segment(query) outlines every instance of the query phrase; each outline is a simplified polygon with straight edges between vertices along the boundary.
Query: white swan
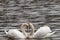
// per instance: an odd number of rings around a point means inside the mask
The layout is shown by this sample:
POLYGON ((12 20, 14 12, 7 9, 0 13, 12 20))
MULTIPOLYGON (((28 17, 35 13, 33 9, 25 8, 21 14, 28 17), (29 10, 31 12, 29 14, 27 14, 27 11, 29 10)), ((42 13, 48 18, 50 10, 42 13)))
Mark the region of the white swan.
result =
POLYGON ((51 36, 51 35, 55 33, 56 32, 52 32, 50 28, 46 25, 44 25, 44 26, 39 28, 34 34, 34 36, 33 34, 34 38, 46 38, 51 36))
MULTIPOLYGON (((44 26, 39 28, 35 33, 33 31, 34 34, 28 37, 31 38, 45 38, 49 37, 55 33, 56 32, 52 32, 50 28, 46 25, 44 25, 44 26)), ((32 23, 28 24, 31 25, 33 27, 34 27, 32 23)), ((34 29, 33 28, 33 30, 34 30, 34 29)))
MULTIPOLYGON (((7 33, 7 30, 5 30, 5 32, 8 37, 15 38, 26 38, 26 35, 23 35, 26 33, 23 33, 16 29, 10 29, 7 33)), ((29 25, 27 23, 23 23, 21 27, 28 25, 27 26, 29 25)))

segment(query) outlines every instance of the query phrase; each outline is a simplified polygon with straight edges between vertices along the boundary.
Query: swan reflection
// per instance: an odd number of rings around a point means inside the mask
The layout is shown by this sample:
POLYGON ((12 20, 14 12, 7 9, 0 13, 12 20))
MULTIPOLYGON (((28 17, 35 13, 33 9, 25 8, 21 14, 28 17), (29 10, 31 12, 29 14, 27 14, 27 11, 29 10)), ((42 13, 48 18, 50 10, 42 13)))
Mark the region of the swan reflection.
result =
POLYGON ((13 39, 16 40, 52 40, 48 38, 44 38, 42 39, 13 39))

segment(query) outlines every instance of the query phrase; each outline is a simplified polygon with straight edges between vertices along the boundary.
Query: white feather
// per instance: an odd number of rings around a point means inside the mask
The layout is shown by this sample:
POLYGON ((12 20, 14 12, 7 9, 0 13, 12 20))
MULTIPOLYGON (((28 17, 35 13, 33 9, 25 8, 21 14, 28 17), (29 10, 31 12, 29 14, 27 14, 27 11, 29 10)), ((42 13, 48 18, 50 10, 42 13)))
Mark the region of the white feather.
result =
POLYGON ((7 33, 5 30, 5 34, 6 33, 8 37, 19 38, 26 38, 24 34, 18 30, 16 29, 10 29, 7 33))
POLYGON ((46 38, 46 37, 50 37, 51 35, 54 34, 54 32, 51 31, 51 29, 47 25, 44 25, 44 26, 39 28, 34 34, 33 36, 34 36, 34 38, 46 38), (51 32, 53 32, 51 33, 51 32))

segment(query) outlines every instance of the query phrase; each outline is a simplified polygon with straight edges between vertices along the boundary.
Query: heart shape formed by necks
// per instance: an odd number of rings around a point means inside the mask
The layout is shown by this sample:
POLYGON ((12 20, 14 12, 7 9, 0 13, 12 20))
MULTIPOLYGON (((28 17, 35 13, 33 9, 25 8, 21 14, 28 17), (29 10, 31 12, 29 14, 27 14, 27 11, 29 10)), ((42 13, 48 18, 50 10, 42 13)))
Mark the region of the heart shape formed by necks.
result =
POLYGON ((27 38, 31 38, 34 33, 34 27, 32 23, 23 23, 21 26, 21 30, 26 37, 27 38), (25 29, 27 26, 31 28, 31 32, 27 33, 25 30, 25 29))

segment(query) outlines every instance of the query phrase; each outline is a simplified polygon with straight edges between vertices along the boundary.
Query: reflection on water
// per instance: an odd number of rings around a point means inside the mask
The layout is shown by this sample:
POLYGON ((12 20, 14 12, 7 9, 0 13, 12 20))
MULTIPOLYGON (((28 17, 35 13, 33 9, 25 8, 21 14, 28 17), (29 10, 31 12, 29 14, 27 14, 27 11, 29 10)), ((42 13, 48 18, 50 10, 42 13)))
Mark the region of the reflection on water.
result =
POLYGON ((43 39, 7 39, 10 40, 51 40, 53 39, 45 38, 43 39))

